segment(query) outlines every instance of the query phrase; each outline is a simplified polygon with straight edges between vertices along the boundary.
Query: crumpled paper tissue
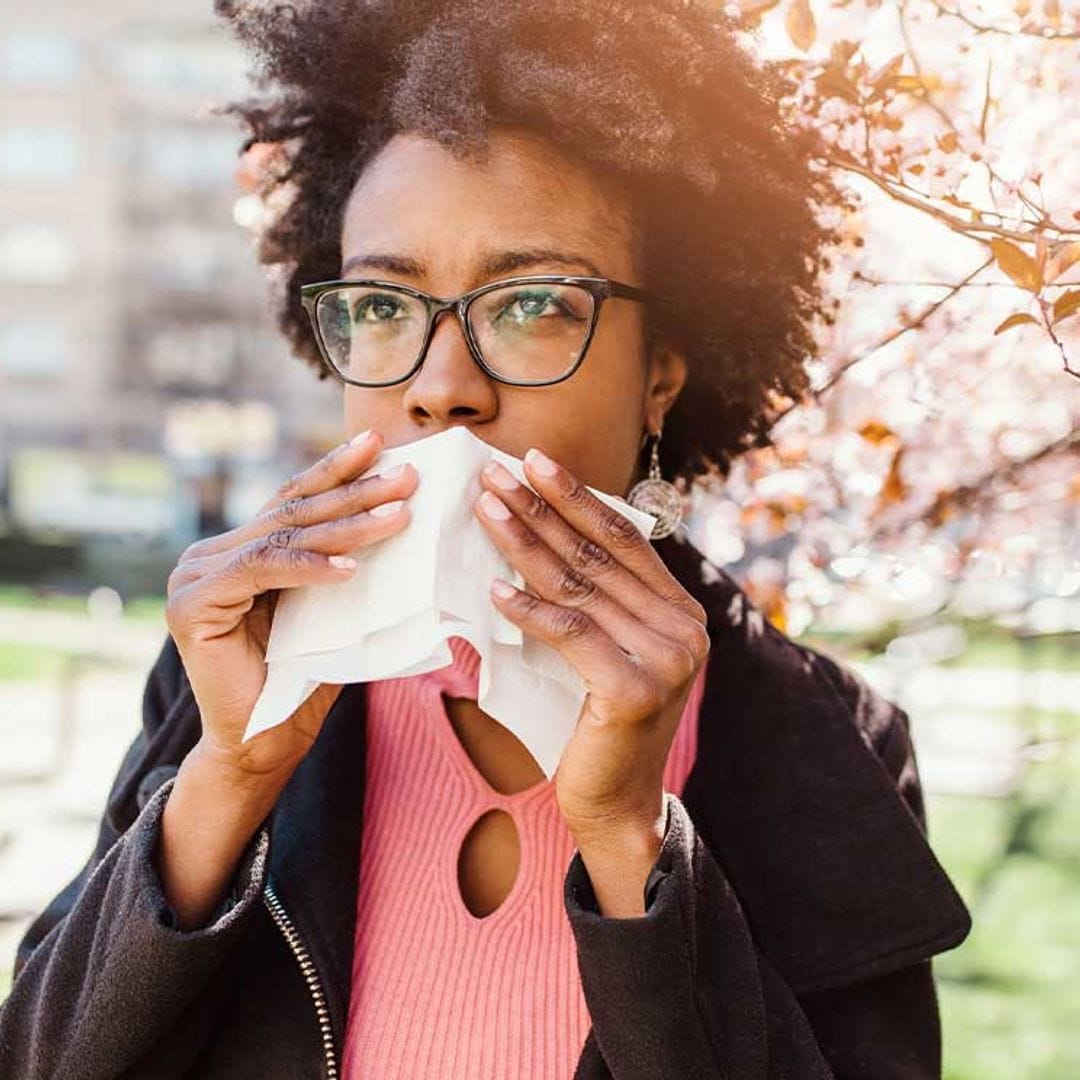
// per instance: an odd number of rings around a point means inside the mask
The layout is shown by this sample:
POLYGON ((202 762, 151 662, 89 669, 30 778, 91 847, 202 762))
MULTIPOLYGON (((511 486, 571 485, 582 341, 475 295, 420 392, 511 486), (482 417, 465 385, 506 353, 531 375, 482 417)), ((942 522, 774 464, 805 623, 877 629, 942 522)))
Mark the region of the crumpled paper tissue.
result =
MULTIPOLYGON (((287 720, 320 683, 346 684, 419 674, 453 663, 447 638, 459 635, 480 653, 478 707, 517 735, 550 780, 576 723, 587 692, 583 681, 557 650, 530 636, 500 614, 489 596, 490 583, 499 576, 522 588, 525 580, 498 551, 471 507, 481 488, 479 472, 492 456, 529 487, 521 460, 484 442, 462 425, 383 451, 364 475, 379 473, 407 460, 417 468, 420 482, 408 500, 412 518, 399 533, 350 552, 359 564, 346 581, 283 589, 277 600, 266 654, 268 676, 243 735, 243 742, 287 720)), ((611 495, 589 487, 598 498, 630 519, 644 536, 650 536, 656 518, 611 495)))

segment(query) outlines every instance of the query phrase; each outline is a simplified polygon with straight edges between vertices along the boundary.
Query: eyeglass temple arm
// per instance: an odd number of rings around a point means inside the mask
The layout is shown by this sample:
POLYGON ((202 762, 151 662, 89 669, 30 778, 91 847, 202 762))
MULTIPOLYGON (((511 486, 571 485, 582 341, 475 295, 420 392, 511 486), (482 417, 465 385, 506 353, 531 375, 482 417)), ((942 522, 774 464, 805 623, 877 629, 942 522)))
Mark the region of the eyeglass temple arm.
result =
POLYGON ((609 295, 617 297, 644 301, 649 296, 646 290, 615 281, 609 281, 609 295))

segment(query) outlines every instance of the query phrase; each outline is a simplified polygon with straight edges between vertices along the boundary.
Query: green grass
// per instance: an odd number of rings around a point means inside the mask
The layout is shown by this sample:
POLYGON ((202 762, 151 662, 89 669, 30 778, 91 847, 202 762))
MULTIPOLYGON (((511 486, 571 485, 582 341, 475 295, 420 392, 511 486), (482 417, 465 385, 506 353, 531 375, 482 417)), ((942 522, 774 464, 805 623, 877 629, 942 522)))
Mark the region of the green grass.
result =
MULTIPOLYGON (((50 590, 39 590, 24 586, 0 585, 0 607, 19 609, 32 609, 40 611, 56 611, 87 614, 87 595, 73 595, 50 590)), ((124 617, 139 620, 143 619, 162 620, 164 616, 165 597, 157 595, 131 597, 124 605, 124 617)))
MULTIPOLYGON (((0 681, 27 679, 50 679, 59 677, 64 668, 75 658, 75 654, 64 649, 0 640, 0 681)), ((0 585, 0 607, 9 609, 63 612, 81 616, 87 616, 87 606, 85 597, 56 594, 38 594, 32 589, 0 585)), ((137 597, 125 605, 123 619, 164 623, 164 599, 157 597, 137 597)), ((99 665, 103 662, 100 658, 92 662, 99 665)))
POLYGON ((1029 669, 1033 668, 1072 672, 1080 671, 1080 637, 1074 636, 1071 641, 1058 637, 1050 637, 1020 641, 1016 639, 991 637, 977 638, 969 643, 962 656, 954 657, 941 661, 941 667, 1008 667, 1021 666, 1029 669))
POLYGON ((129 600, 125 606, 124 611, 124 617, 139 620, 150 620, 164 622, 165 597, 147 596, 145 597, 135 597, 129 600))
MULTIPOLYGON (((1007 799, 931 795, 927 801, 931 843, 972 913, 973 929, 962 946, 934 959, 945 1035, 945 1080, 1073 1080, 1080 1075, 1080 741, 1074 738, 1052 759, 1030 763, 1019 790, 1007 799)), ((1055 722, 1060 734, 1076 733, 1076 714, 1055 722)), ((1055 725, 1054 715, 1042 718, 1044 729, 1055 725)))
MULTIPOLYGON (((994 667, 1056 670, 1066 672, 1080 672, 1080 635, 1050 635, 1025 639, 1018 638, 1005 628, 984 621, 955 619, 955 623, 967 636, 966 646, 961 654, 937 661, 943 667, 994 667)), ((879 657, 886 644, 896 635, 908 632, 908 627, 893 625, 878 631, 871 638, 839 633, 814 633, 812 628, 798 639, 812 646, 820 645, 829 653, 846 661, 865 662, 879 657)))
POLYGON ((0 642, 0 681, 35 679, 54 679, 60 676, 71 654, 65 650, 23 645, 7 642, 0 642))
POLYGON ((22 586, 0 585, 0 607, 6 608, 63 611, 85 614, 87 609, 85 595, 72 595, 49 591, 42 591, 22 586))

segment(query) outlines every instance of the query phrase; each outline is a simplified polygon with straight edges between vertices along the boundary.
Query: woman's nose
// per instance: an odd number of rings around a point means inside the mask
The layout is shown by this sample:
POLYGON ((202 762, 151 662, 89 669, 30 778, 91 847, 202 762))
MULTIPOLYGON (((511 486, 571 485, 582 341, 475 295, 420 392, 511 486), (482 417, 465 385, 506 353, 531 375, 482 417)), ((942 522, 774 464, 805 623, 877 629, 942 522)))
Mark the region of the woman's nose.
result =
POLYGON ((406 385, 403 397, 403 406, 414 419, 443 421, 464 415, 483 420, 493 417, 497 407, 496 383, 481 369, 472 356, 463 328, 451 309, 439 313, 426 354, 419 370, 406 385))

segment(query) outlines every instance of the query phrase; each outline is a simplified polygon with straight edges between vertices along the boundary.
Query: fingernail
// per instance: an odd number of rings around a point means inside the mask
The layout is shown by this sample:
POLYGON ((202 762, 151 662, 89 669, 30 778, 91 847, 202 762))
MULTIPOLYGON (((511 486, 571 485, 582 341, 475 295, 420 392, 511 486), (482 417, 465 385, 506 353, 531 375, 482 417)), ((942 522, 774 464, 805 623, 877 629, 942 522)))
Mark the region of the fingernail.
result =
POLYGON ((486 465, 484 471, 497 486, 507 491, 513 491, 521 486, 516 478, 511 474, 509 470, 500 463, 493 460, 486 465))
POLYGON ((372 434, 372 429, 369 428, 362 431, 352 437, 349 441, 349 446, 357 446, 366 440, 372 434))
POLYGON ((357 560, 349 556, 339 555, 332 555, 328 557, 329 563, 337 568, 348 570, 354 569, 357 564, 357 560))
POLYGON ((384 473, 382 475, 384 479, 392 479, 402 474, 407 465, 404 462, 393 467, 384 473))
POLYGON ((390 516, 404 505, 404 500, 396 500, 394 501, 380 504, 374 507, 369 511, 372 516, 381 517, 390 516))
POLYGON ((479 503, 486 516, 498 520, 506 520, 510 518, 511 512, 499 498, 489 491, 484 491, 479 500, 479 503))
POLYGON ((556 464, 549 458, 536 448, 530 448, 525 455, 525 461, 533 467, 536 471, 542 475, 550 477, 555 476, 557 469, 556 464))
POLYGON ((492 592, 501 598, 507 599, 513 596, 516 591, 511 585, 502 579, 496 578, 491 585, 492 592))

